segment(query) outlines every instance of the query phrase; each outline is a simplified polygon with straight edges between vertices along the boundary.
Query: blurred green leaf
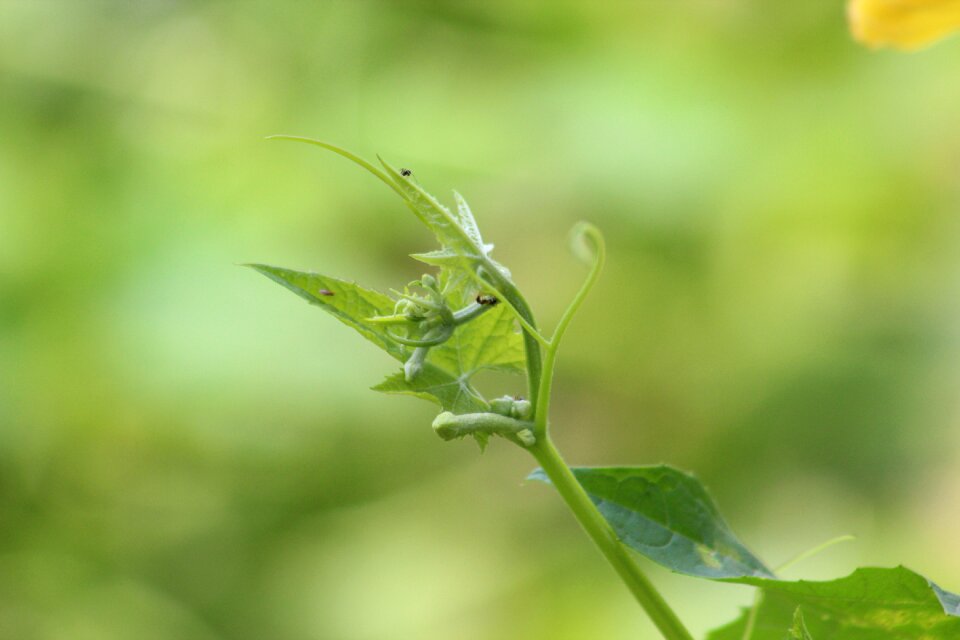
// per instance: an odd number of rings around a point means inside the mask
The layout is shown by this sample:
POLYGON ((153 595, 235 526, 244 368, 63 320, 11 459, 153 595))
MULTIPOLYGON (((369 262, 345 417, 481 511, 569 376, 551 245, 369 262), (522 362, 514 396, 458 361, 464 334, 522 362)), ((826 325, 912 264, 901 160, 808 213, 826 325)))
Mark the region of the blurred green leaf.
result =
MULTIPOLYGON (((797 638, 814 638, 818 640, 871 640, 875 639, 930 640, 955 640, 960 637, 960 618, 955 607, 959 596, 944 591, 921 575, 903 567, 889 568, 860 568, 847 577, 825 582, 783 581, 755 578, 742 578, 731 581, 760 587, 763 592, 751 640, 783 640, 789 630, 797 638), (806 635, 796 635, 797 623, 796 616, 799 606, 803 609, 801 628, 806 635)), ((707 640, 739 640, 743 638, 750 611, 746 610, 736 622, 713 631, 707 640)))
MULTIPOLYGON (((666 465, 659 466, 574 468, 573 473, 623 543, 641 554, 678 573, 713 579, 747 576, 773 577, 772 572, 735 537, 702 484, 695 477, 666 465)), ((538 468, 528 478, 548 482, 547 476, 538 468)))

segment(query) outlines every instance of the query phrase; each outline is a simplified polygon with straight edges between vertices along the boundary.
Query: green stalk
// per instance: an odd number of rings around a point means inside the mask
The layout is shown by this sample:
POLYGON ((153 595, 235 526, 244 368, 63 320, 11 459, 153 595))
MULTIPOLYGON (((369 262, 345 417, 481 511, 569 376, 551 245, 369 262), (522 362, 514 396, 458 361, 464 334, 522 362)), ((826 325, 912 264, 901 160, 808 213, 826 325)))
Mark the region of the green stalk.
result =
POLYGON ((547 434, 538 438, 536 444, 528 448, 536 459, 582 527, 591 538, 663 635, 666 640, 694 640, 692 636, 663 598, 637 565, 627 548, 621 544, 609 524, 599 512, 560 455, 547 434))
MULTIPOLYGON (((536 336, 526 327, 521 327, 523 334, 526 355, 527 369, 528 394, 533 412, 537 412, 539 393, 543 371, 543 363, 540 343, 536 336)), ((537 326, 531 310, 526 300, 513 282, 501 275, 495 265, 488 263, 486 266, 496 288, 531 328, 536 330, 537 326)))
MULTIPOLYGON (((693 640, 693 637, 639 567, 628 549, 620 542, 612 528, 583 489, 551 440, 548 430, 548 415, 556 358, 562 337, 573 316, 598 278, 605 259, 605 248, 602 235, 592 225, 582 224, 574 228, 574 237, 593 240, 595 252, 589 274, 560 320, 542 361, 539 342, 526 331, 528 381, 531 386, 531 400, 535 415, 534 429, 536 440, 533 445, 526 447, 538 462, 579 523, 617 573, 666 640, 693 640)), ((516 309, 532 327, 536 325, 525 299, 510 282, 503 290, 516 309)))

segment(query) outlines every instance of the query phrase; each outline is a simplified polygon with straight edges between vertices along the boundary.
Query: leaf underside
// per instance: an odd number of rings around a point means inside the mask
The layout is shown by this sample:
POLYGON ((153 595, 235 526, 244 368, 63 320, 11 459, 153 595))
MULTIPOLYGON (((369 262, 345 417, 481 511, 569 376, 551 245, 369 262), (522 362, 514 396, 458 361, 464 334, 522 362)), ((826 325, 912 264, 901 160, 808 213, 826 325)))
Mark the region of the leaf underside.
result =
MULTIPOLYGON (((623 543, 643 555, 675 572, 706 578, 728 578, 746 576, 774 577, 772 572, 735 537, 702 484, 695 477, 668 466, 573 468, 573 473, 623 543)), ((529 478, 546 481, 546 475, 538 468, 529 478)))
MULTIPOLYGON (((859 569, 849 576, 828 582, 793 581, 779 580, 735 538, 704 487, 696 478, 668 466, 638 467, 573 468, 575 476, 625 545, 677 573, 761 588, 761 602, 751 640, 960 640, 960 598, 904 567, 859 569)), ((708 640, 743 640, 750 611, 746 609, 738 620, 709 634, 708 640)), ((546 482, 545 474, 538 469, 529 477, 546 482)))

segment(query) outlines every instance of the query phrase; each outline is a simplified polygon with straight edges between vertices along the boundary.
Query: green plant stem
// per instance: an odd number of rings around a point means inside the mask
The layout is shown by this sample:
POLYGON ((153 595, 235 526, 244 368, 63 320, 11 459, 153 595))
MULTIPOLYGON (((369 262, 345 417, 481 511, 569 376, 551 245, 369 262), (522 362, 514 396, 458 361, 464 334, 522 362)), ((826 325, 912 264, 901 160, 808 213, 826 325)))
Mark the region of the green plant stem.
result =
POLYGON ((610 525, 599 512, 564 461, 548 435, 538 436, 536 444, 528 449, 536 459, 578 521, 616 571, 665 638, 669 640, 693 640, 692 636, 663 598, 637 565, 629 550, 620 543, 610 525))
POLYGON ((528 395, 532 409, 536 415, 543 370, 543 363, 540 340, 534 333, 536 329, 536 323, 532 312, 526 300, 512 281, 501 275, 494 265, 488 263, 488 271, 491 275, 492 283, 522 318, 527 325, 522 327, 526 356, 528 395))
MULTIPOLYGON (((605 248, 602 235, 591 225, 582 223, 574 229, 574 238, 593 241, 594 252, 590 272, 560 320, 553 336, 545 346, 545 357, 541 360, 540 344, 525 330, 527 353, 528 381, 531 386, 531 399, 535 417, 534 431, 536 440, 528 449, 538 462, 580 524, 615 570, 666 640, 693 640, 692 636, 637 564, 627 548, 620 542, 612 528, 590 499, 550 439, 548 431, 548 413, 557 354, 565 330, 599 276, 605 260, 605 248)), ((511 283, 507 282, 506 293, 511 303, 531 326, 536 326, 525 300, 511 283)))

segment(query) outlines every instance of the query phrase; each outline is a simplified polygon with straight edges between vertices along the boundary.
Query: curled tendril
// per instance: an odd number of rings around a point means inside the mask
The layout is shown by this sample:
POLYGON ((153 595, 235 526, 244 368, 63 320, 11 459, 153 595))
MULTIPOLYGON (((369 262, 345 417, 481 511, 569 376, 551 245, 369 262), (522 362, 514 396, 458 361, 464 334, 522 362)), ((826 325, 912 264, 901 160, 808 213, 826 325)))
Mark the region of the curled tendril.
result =
POLYGON ((605 261, 605 242, 601 233, 594 225, 584 222, 580 222, 571 229, 570 236, 571 249, 575 256, 590 267, 588 276, 563 314, 551 340, 554 350, 557 347, 570 321, 597 280, 605 261))
POLYGON ((400 336, 387 329, 386 334, 393 340, 404 346, 419 347, 430 347, 440 345, 451 337, 456 325, 444 323, 429 333, 422 339, 413 339, 400 336))

